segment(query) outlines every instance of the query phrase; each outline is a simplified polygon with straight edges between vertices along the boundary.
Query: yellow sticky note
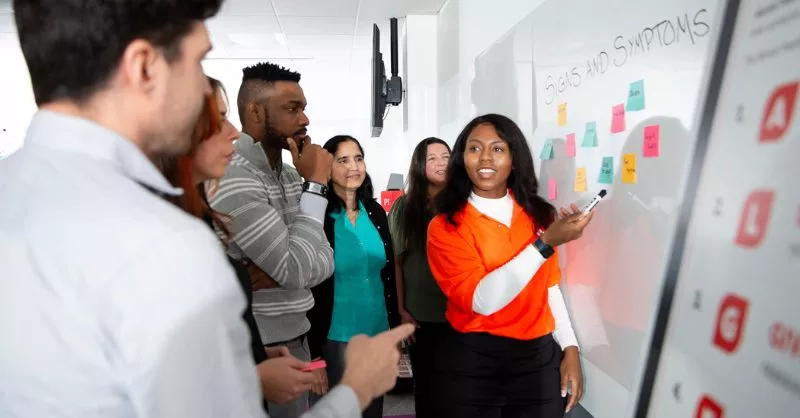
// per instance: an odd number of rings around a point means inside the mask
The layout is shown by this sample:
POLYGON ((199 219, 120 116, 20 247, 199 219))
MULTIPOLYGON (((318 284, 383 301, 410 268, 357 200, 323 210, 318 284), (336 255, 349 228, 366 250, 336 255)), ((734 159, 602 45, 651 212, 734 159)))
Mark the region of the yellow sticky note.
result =
POLYGON ((558 126, 561 127, 567 125, 567 103, 562 103, 558 105, 558 126))
POLYGON ((636 154, 623 154, 623 165, 622 182, 630 184, 636 184, 637 177, 636 174, 636 154))
POLYGON ((574 187, 574 192, 586 192, 587 188, 586 168, 582 167, 581 168, 577 168, 576 173, 574 187))

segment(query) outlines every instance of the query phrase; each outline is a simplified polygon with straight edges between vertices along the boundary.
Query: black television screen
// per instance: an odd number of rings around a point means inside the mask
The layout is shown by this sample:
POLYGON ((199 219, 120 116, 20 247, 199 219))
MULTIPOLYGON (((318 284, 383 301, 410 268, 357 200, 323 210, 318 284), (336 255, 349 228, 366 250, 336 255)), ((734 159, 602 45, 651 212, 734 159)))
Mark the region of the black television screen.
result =
POLYGON ((373 41, 371 93, 371 137, 380 137, 382 130, 386 107, 385 94, 383 90, 386 84, 386 78, 385 69, 380 48, 380 31, 377 25, 373 23, 373 41))

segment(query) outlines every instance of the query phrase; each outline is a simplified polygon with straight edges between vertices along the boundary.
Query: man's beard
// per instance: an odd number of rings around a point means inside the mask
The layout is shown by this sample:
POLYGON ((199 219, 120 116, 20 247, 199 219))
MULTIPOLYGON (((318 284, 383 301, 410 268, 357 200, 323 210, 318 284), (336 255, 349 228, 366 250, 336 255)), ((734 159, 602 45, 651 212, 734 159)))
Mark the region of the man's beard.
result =
POLYGON ((294 138, 298 146, 302 145, 298 142, 298 138, 305 136, 307 134, 307 130, 303 128, 293 133, 289 134, 283 133, 270 126, 270 120, 268 116, 265 121, 264 136, 264 143, 269 144, 273 146, 277 145, 281 148, 287 150, 289 149, 287 138, 291 137, 294 138))

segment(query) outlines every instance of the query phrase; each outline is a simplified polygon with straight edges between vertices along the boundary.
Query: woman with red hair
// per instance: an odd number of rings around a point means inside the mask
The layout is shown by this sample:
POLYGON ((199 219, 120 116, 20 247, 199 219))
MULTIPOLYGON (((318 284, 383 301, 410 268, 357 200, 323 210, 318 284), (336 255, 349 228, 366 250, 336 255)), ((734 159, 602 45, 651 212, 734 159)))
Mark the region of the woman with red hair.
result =
MULTIPOLYGON (((223 247, 228 242, 229 236, 223 216, 209 208, 206 189, 213 193, 215 181, 223 176, 234 155, 233 143, 239 136, 239 132, 227 119, 227 96, 223 86, 218 80, 208 77, 214 93, 206 97, 204 108, 193 132, 191 146, 187 154, 180 157, 162 160, 159 164, 166 178, 175 186, 183 189, 185 193, 170 200, 188 213, 203 220, 220 235, 223 247)), ((247 304, 243 316, 249 330, 252 352, 265 398, 276 403, 286 402, 311 389, 315 379, 314 374, 303 370, 308 364, 290 355, 286 347, 264 348, 252 311, 252 283, 245 262, 229 257, 247 299, 247 304)))

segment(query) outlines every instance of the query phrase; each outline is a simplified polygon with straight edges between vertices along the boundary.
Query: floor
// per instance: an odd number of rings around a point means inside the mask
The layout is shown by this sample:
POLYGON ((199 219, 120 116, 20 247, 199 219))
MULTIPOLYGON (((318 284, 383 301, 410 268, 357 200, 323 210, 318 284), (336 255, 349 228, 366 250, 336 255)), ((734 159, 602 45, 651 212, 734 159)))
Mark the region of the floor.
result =
POLYGON ((409 394, 397 394, 393 395, 386 395, 384 402, 384 417, 399 417, 408 418, 414 417, 414 404, 413 395, 409 394))

